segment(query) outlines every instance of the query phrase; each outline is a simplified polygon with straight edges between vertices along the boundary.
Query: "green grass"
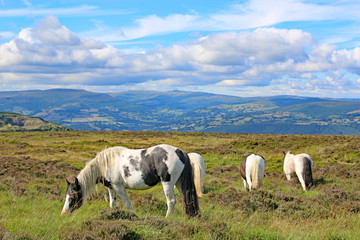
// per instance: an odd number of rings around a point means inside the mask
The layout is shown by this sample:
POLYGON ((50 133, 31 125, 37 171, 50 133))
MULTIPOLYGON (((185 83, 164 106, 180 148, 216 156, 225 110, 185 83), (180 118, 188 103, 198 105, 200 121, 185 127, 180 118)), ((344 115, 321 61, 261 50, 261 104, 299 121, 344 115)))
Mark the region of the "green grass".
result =
POLYGON ((111 238, 140 239, 360 239, 360 182, 359 151, 360 137, 354 136, 286 135, 251 134, 181 133, 157 132, 78 132, 31 132, 1 133, 0 141, 0 239, 107 239, 111 238), (101 187, 87 203, 74 213, 61 216, 66 185, 65 178, 78 173, 88 160, 92 159, 96 153, 104 148, 119 145, 135 148, 143 148, 166 142, 189 152, 198 152, 204 157, 206 165, 205 186, 205 196, 200 200, 201 218, 189 219, 184 214, 178 192, 174 216, 165 219, 167 207, 161 184, 146 191, 127 191, 133 203, 134 212, 126 211, 120 200, 117 209, 110 209, 108 202, 104 201, 105 190, 101 187), (314 161, 314 172, 315 186, 309 191, 303 192, 298 182, 287 182, 282 170, 283 152, 290 150, 296 153, 306 152, 311 155, 314 161), (262 189, 249 193, 244 190, 239 171, 240 164, 249 153, 259 153, 266 159, 266 173, 262 189))

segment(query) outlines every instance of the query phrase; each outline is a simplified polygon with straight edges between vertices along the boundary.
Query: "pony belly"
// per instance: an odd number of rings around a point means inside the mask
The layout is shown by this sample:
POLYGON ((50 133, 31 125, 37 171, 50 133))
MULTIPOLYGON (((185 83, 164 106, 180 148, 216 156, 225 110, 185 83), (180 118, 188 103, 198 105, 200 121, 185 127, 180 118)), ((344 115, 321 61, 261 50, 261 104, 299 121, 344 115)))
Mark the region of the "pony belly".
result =
POLYGON ((132 177, 128 177, 124 183, 125 187, 125 188, 130 189, 139 190, 143 190, 151 188, 152 186, 147 185, 142 178, 138 179, 140 178, 132 177))

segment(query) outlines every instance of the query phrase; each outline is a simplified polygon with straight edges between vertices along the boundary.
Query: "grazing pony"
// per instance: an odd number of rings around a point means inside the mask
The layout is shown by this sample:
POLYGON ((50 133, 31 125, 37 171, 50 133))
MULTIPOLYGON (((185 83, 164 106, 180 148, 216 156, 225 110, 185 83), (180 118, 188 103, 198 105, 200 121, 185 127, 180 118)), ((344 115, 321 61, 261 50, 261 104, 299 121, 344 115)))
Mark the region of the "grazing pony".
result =
POLYGON ((284 172, 286 175, 288 181, 289 181, 295 176, 297 176, 305 192, 309 188, 314 185, 313 184, 312 170, 313 164, 312 158, 307 154, 305 153, 295 155, 290 151, 286 153, 284 151, 284 172))
POLYGON ((195 188, 196 188, 196 192, 198 197, 203 197, 204 187, 205 168, 205 164, 204 160, 202 156, 196 153, 189 153, 188 155, 190 159, 190 164, 191 162, 193 172, 195 188))
POLYGON ((178 190, 183 201, 184 211, 190 218, 199 215, 199 209, 198 200, 195 189, 191 164, 188 155, 183 151, 175 147, 166 144, 162 144, 145 149, 130 149, 123 147, 116 147, 108 148, 98 153, 95 158, 89 161, 72 183, 68 183, 66 194, 65 202, 62 213, 71 212, 80 207, 85 203, 91 189, 99 182, 101 182, 108 187, 110 196, 112 194, 110 188, 122 199, 127 209, 133 210, 131 202, 126 192, 126 189, 147 189, 152 187, 161 181, 167 201, 167 217, 173 213, 176 200, 174 192, 174 185, 178 190))
POLYGON ((240 169, 240 173, 243 180, 244 185, 245 189, 251 191, 252 189, 256 189, 262 186, 265 168, 265 161, 263 157, 259 155, 255 154, 250 154, 252 155, 247 156, 245 160, 242 163, 240 169))
MULTIPOLYGON (((196 188, 196 193, 199 198, 203 197, 204 187, 205 166, 205 164, 204 160, 201 155, 200 155, 196 153, 190 153, 188 154, 192 168, 194 180, 195 190, 196 188)), ((114 194, 111 190, 111 186, 103 179, 99 179, 98 183, 102 183, 105 187, 108 187, 109 196, 110 208, 115 208, 117 204, 116 194, 114 194)))

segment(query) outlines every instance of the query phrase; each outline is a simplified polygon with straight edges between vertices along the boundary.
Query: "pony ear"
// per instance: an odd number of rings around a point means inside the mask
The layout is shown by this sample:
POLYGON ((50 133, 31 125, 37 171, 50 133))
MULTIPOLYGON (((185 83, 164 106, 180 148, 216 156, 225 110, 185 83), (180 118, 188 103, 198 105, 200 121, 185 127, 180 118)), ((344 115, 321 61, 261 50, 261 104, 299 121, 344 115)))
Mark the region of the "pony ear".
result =
POLYGON ((75 177, 75 184, 78 185, 79 185, 78 179, 75 177))
POLYGON ((68 185, 70 185, 70 183, 66 177, 67 186, 68 185))

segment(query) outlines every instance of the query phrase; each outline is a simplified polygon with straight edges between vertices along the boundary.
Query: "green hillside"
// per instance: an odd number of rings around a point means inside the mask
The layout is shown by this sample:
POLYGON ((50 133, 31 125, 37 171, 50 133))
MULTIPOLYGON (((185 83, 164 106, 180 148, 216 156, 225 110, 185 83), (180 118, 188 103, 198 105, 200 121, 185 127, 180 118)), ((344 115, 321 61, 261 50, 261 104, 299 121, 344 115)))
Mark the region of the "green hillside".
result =
POLYGON ((70 128, 62 126, 61 125, 45 121, 43 119, 34 117, 28 117, 20 114, 8 112, 0 112, 0 132, 19 131, 67 131, 71 130, 70 128))

